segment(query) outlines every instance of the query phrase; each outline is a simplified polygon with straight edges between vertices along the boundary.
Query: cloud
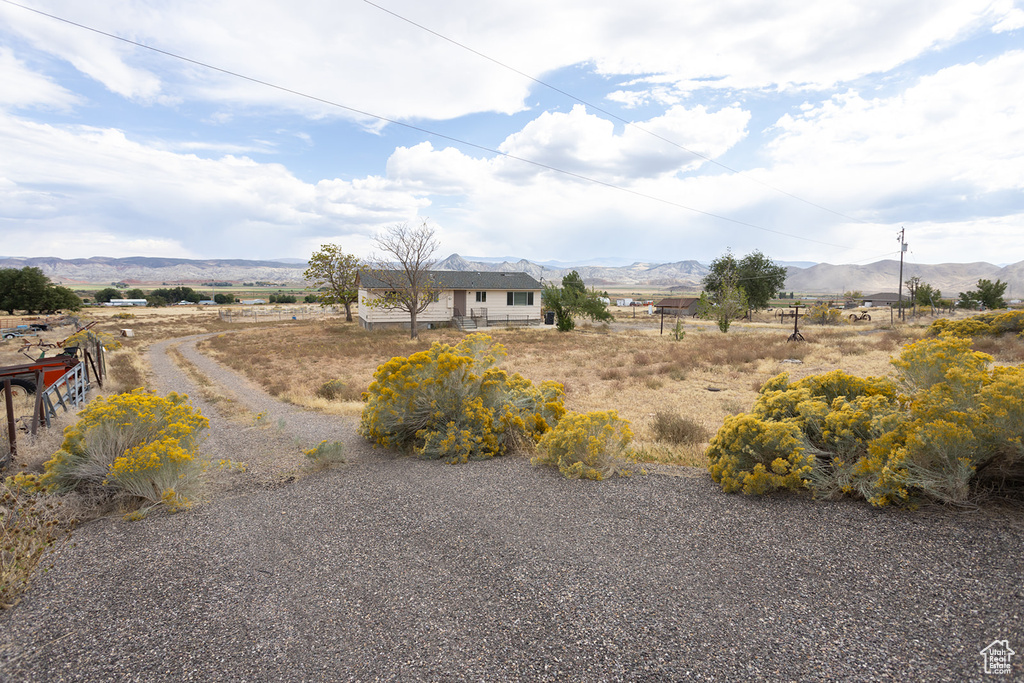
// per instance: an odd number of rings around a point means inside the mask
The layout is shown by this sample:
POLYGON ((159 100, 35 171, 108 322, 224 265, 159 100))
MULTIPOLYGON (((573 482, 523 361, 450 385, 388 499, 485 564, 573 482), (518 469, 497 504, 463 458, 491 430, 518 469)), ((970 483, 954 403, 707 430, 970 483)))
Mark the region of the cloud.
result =
POLYGON ((626 178, 648 177, 694 169, 705 161, 692 152, 708 158, 720 156, 744 137, 750 114, 737 107, 730 107, 711 113, 703 105, 688 109, 681 106, 672 107, 663 116, 624 127, 622 134, 616 134, 613 122, 587 113, 583 105, 575 105, 569 113, 547 112, 530 122, 519 132, 509 136, 498 149, 502 152, 552 167, 606 180, 620 180, 626 178))
POLYGON ((1024 51, 1011 51, 987 62, 956 65, 920 79, 916 85, 893 97, 866 99, 853 90, 811 107, 798 116, 786 115, 776 124, 779 134, 770 147, 781 181, 805 196, 821 197, 825 203, 852 211, 875 211, 896 221, 909 204, 927 198, 943 210, 948 203, 967 203, 986 193, 1024 190, 1024 159, 1015 151, 1024 148, 1024 126, 1020 115, 1024 108, 1024 93, 1017 85, 1024 66, 1024 51), (873 197, 875 205, 857 207, 854 203, 873 197))
MULTIPOLYGON (((400 119, 449 119, 476 112, 522 112, 533 82, 367 4, 311 0, 299 6, 249 0, 180 0, 170 9, 124 0, 97 3, 51 0, 44 7, 63 17, 228 70, 359 110, 346 110, 182 62, 9 6, 0 9, 11 30, 105 85, 111 91, 136 100, 199 98, 239 113, 256 106, 269 106, 318 118, 339 116, 370 123, 367 113, 400 119)), ((599 75, 640 77, 633 91, 619 90, 615 101, 677 103, 684 94, 702 88, 758 89, 821 88, 892 69, 965 34, 990 26, 1002 31, 1017 25, 1018 10, 991 11, 989 0, 921 0, 821 3, 785 0, 753 8, 746 0, 729 0, 701 5, 642 0, 626 4, 554 3, 543 0, 485 3, 451 0, 442 13, 410 0, 397 0, 388 5, 393 11, 537 78, 571 65, 592 64, 599 75)))
POLYGON ((0 92, 0 108, 11 109, 24 109, 31 108, 67 111, 80 102, 80 98, 46 76, 32 70, 22 61, 16 58, 12 50, 5 47, 0 47, 0 80, 4 85, 0 92))
POLYGON ((323 181, 314 185, 299 180, 284 166, 231 155, 212 160, 168 150, 173 144, 145 144, 128 138, 122 131, 84 126, 58 126, 35 123, 18 117, 0 115, 0 194, 5 250, 30 255, 48 254, 83 243, 96 244, 93 253, 109 255, 126 254, 126 249, 164 244, 155 253, 180 255, 235 254, 255 257, 267 252, 267 244, 301 244, 299 254, 306 254, 306 244, 320 241, 324 236, 367 235, 385 224, 409 219, 428 202, 382 178, 323 181))

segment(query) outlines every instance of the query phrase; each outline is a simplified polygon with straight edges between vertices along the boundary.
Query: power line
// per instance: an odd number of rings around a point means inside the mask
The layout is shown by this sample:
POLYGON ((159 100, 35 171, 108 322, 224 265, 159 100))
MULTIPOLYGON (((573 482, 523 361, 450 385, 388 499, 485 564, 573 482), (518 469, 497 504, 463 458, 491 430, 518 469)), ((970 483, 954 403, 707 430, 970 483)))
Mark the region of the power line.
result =
POLYGON ((808 205, 854 222, 864 223, 868 222, 821 205, 789 192, 771 184, 757 179, 692 149, 621 117, 614 113, 520 70, 449 37, 442 34, 369 0, 362 0, 367 4, 400 20, 418 28, 521 76, 535 83, 567 97, 624 124, 658 139, 743 178, 808 205))
POLYGON ((835 244, 773 229, 688 206, 671 200, 642 192, 505 152, 367 111, 346 105, 214 65, 179 54, 158 48, 8 0, 0 0, 5 3, 69 25, 101 35, 137 47, 230 76, 323 104, 446 140, 472 148, 518 161, 580 180, 733 224, 794 239, 847 250, 857 250, 853 247, 835 244))

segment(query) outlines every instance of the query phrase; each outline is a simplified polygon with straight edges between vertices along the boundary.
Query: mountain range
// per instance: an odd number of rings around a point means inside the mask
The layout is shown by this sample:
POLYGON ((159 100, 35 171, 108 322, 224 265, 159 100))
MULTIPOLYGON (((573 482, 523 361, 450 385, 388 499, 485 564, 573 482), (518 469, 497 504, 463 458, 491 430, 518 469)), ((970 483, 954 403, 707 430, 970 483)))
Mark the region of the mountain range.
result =
MULTIPOLYGON (((241 282, 271 282, 286 285, 301 285, 306 264, 295 260, 284 261, 224 259, 195 260, 151 257, 62 259, 54 257, 30 258, 0 258, 0 268, 38 267, 53 281, 66 285, 124 283, 134 286, 173 284, 194 285, 212 281, 241 282)), ((578 271, 586 284, 600 289, 630 287, 686 292, 699 291, 708 267, 694 259, 667 263, 635 263, 628 265, 567 265, 560 262, 536 263, 525 259, 471 260, 453 254, 437 262, 435 268, 442 270, 493 272, 525 272, 546 283, 556 282, 573 270, 578 271)), ((865 294, 896 290, 899 283, 899 261, 887 260, 865 265, 836 265, 821 263, 803 267, 789 265, 785 290, 808 294, 834 294, 857 289, 865 294)), ((916 276, 954 299, 959 292, 974 289, 979 278, 1008 282, 1007 298, 1020 298, 1024 293, 1024 260, 1004 267, 989 263, 903 264, 903 281, 916 276)))

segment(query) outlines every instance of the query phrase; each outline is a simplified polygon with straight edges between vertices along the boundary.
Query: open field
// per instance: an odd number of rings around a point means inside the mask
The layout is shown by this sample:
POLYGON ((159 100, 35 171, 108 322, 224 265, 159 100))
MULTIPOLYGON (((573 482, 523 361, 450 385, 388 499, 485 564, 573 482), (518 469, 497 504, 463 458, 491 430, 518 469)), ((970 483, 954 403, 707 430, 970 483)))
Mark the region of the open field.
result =
MULTIPOLYGON (((683 340, 675 341, 667 323, 662 336, 656 319, 622 319, 610 325, 583 325, 574 332, 563 334, 549 328, 489 329, 485 331, 507 347, 508 357, 503 366, 536 382, 552 379, 565 385, 567 409, 583 412, 613 409, 633 423, 637 446, 648 459, 703 466, 705 444, 727 415, 749 410, 761 383, 783 371, 795 378, 839 368, 859 376, 889 374, 889 360, 902 344, 922 336, 925 322, 889 330, 878 326, 804 327, 805 342, 786 342, 791 327, 766 323, 739 323, 726 335, 704 321, 685 320, 683 340), (652 423, 659 412, 682 416, 704 427, 703 439, 697 443, 673 444, 659 442, 652 423)), ((287 322, 271 327, 254 327, 202 341, 198 347, 288 402, 338 414, 357 415, 361 409, 359 395, 367 387, 377 366, 393 356, 405 356, 428 347, 432 342, 455 343, 464 336, 456 330, 423 331, 416 342, 400 331, 367 332, 354 323, 330 322, 287 322), (341 380, 346 386, 337 399, 328 401, 316 392, 328 380, 341 380)), ((1011 342, 985 351, 1001 354, 1006 362, 1021 362, 1024 352, 1011 342)))

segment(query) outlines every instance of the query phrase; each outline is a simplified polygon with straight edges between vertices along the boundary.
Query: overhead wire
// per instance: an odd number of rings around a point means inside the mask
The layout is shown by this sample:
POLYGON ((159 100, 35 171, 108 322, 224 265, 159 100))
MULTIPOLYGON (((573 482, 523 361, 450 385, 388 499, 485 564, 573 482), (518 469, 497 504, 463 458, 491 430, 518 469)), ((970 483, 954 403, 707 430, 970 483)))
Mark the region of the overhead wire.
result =
POLYGON ((756 179, 713 158, 685 146, 661 135, 567 91, 509 65, 501 61, 378 4, 370 0, 361 0, 366 4, 433 35, 456 46, 521 76, 535 83, 571 99, 628 126, 660 140, 743 178, 808 205, 851 221, 868 224, 869 222, 840 212, 789 192, 769 183, 756 179))
POLYGON ((653 195, 530 159, 468 141, 449 135, 307 93, 159 48, 9 0, 0 0, 6 4, 149 51, 249 82, 387 123, 530 165, 584 181, 715 219, 785 237, 846 250, 857 250, 856 248, 815 239, 762 226, 746 221, 699 209, 671 200, 653 195))

